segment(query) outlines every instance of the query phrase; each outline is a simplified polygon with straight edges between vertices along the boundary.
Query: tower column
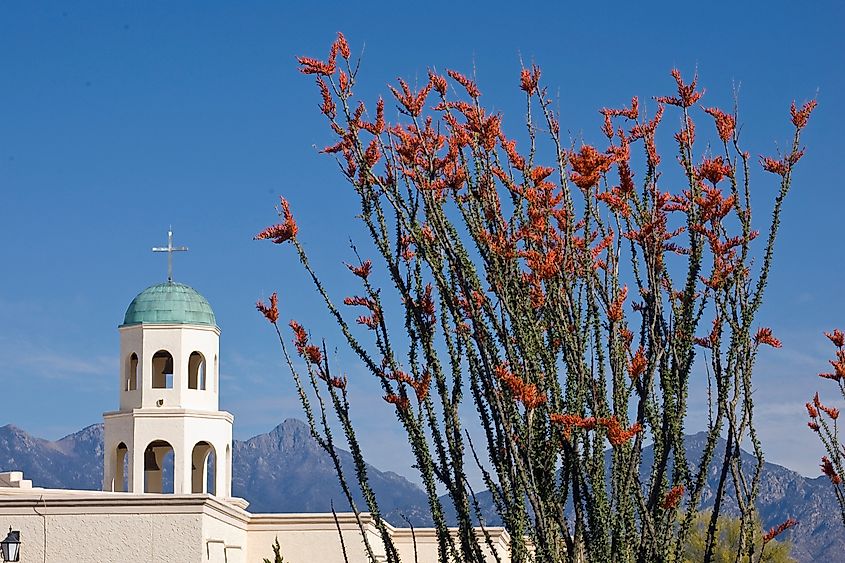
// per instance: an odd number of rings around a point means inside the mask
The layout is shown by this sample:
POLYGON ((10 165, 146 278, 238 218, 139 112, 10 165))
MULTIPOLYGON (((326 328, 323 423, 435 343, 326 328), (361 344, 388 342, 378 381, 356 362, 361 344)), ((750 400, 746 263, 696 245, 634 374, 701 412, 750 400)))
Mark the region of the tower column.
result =
POLYGON ((174 486, 173 490, 174 494, 191 494, 191 477, 192 467, 191 452, 186 450, 186 445, 181 443, 181 447, 174 446, 174 486))
MULTIPOLYGON (((104 463, 103 486, 103 491, 115 491, 117 486, 116 471, 117 460, 112 447, 107 444, 104 448, 104 463)), ((122 481, 122 474, 121 476, 121 483, 122 481)))
POLYGON ((144 493, 144 451, 138 451, 140 447, 145 447, 142 445, 135 444, 133 448, 130 450, 128 482, 129 486, 129 492, 140 493, 144 493))

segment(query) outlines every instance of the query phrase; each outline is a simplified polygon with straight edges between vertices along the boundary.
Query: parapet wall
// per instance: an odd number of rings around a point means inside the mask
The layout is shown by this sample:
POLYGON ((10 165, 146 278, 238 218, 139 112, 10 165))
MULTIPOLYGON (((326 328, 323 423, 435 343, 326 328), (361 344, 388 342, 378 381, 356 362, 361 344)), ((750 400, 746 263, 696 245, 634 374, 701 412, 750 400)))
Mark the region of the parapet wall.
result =
MULTIPOLYGON (((245 510, 246 503, 241 499, 222 499, 208 495, 139 494, 20 487, 24 479, 18 474, 6 479, 0 473, 0 526, 21 531, 21 563, 177 562, 182 563, 259 563, 265 558, 272 560, 272 544, 278 537, 286 563, 344 563, 344 549, 350 563, 369 563, 361 531, 362 527, 378 562, 386 560, 383 544, 371 515, 337 514, 337 521, 332 514, 252 514, 245 510)), ((395 528, 388 525, 387 529, 403 562, 437 563, 437 546, 435 530, 395 528)), ((501 528, 491 528, 487 531, 502 563, 509 563, 507 532, 501 528)), ((488 561, 496 560, 488 554, 488 561)))

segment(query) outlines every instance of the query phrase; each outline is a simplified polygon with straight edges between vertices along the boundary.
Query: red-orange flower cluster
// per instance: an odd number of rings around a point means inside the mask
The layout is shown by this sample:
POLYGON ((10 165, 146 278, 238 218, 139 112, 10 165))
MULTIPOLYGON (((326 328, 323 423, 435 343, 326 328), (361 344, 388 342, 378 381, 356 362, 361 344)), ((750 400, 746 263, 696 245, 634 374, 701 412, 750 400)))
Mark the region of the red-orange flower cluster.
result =
POLYGON ((552 413, 550 416, 550 422, 557 424, 562 425, 564 439, 569 440, 573 428, 580 428, 586 430, 591 430, 595 428, 597 423, 595 417, 582 417, 578 415, 570 414, 564 414, 552 413))
POLYGON ((585 190, 599 183, 601 176, 609 170, 614 160, 612 156, 601 153, 593 147, 589 145, 583 145, 578 152, 574 151, 570 153, 570 161, 573 171, 570 176, 572 181, 579 187, 585 190))
POLYGON ((733 172, 733 168, 729 163, 725 163, 722 157, 721 156, 711 159, 704 159, 702 163, 697 170, 698 178, 709 181, 714 187, 726 176, 730 177, 733 172))
POLYGON ((722 141, 726 142, 732 139, 735 130, 736 122, 735 117, 722 111, 718 108, 712 107, 704 110, 707 113, 712 116, 715 122, 718 134, 722 141))
POLYGON ((255 236, 254 240, 272 239, 274 243, 279 244, 294 238, 298 232, 298 228, 292 216, 288 201, 280 197, 281 209, 278 214, 284 219, 283 223, 271 226, 262 231, 255 236))
POLYGON ((842 346, 845 344, 845 335, 839 329, 835 329, 832 333, 824 333, 838 348, 835 353, 837 359, 828 361, 834 369, 834 373, 820 373, 819 377, 833 380, 839 382, 845 377, 845 347, 842 346))
POLYGON ((372 264, 371 260, 367 259, 358 266, 354 266, 346 263, 347 268, 355 275, 365 280, 369 277, 372 269, 372 264))
POLYGON ((599 418, 598 423, 605 427, 607 432, 607 437, 612 446, 617 447, 626 443, 638 433, 642 431, 643 429, 640 423, 634 423, 630 428, 626 429, 620 423, 616 416, 599 418))
POLYGON ((705 337, 695 339, 696 344, 703 347, 712 349, 715 345, 721 333, 722 323, 721 317, 717 316, 712 321, 713 327, 710 334, 705 337))
POLYGON ((670 72, 677 84, 678 97, 666 96, 658 97, 656 101, 684 108, 688 108, 697 102, 703 95, 705 91, 697 92, 695 89, 697 85, 697 73, 693 78, 692 82, 688 84, 684 84, 679 69, 674 69, 670 72))
POLYGON ((820 400, 818 392, 814 395, 813 405, 817 410, 814 417, 812 413, 809 413, 810 409, 810 403, 807 404, 808 409, 808 413, 814 418, 818 415, 818 411, 825 412, 833 421, 837 420, 840 412, 837 408, 824 405, 820 400))
POLYGON ((796 128, 801 129, 805 127, 809 119, 810 115, 817 105, 816 100, 812 100, 802 105, 801 109, 797 109, 794 100, 792 103, 790 110, 792 121, 796 128))
POLYGON ((791 517, 777 526, 773 527, 764 535, 763 540, 764 545, 777 537, 789 529, 797 526, 799 522, 795 519, 791 517))
POLYGON ((398 79, 402 91, 401 93, 391 86, 388 86, 392 93, 400 103, 404 111, 413 117, 419 116, 424 106, 425 101, 433 86, 431 79, 418 93, 413 93, 407 83, 401 78, 398 79))
POLYGON ((836 346, 840 348, 845 347, 845 333, 838 329, 834 329, 833 333, 824 333, 827 338, 836 346))
POLYGON ((496 375, 508 388, 516 400, 521 403, 528 409, 533 409, 545 403, 548 398, 541 392, 540 392, 535 384, 527 383, 509 370, 506 364, 499 364, 494 370, 496 375))
POLYGON ((768 345, 774 348, 781 348, 782 344, 780 340, 774 337, 770 328, 761 327, 757 332, 754 337, 755 344, 759 345, 764 344, 768 345))
POLYGON ((540 69, 537 65, 533 65, 531 70, 524 68, 521 71, 520 88, 530 95, 537 87, 541 73, 540 69))
POLYGON ((804 150, 797 150, 780 159, 776 159, 769 157, 761 157, 761 166, 767 171, 781 176, 785 176, 790 172, 792 168, 800 159, 804 155, 804 150))
POLYGON ((294 333, 294 343, 299 353, 303 351, 308 342, 308 335, 304 327, 295 320, 291 320, 289 324, 290 327, 294 333))
POLYGON ((387 402, 393 404, 401 411, 408 411, 410 407, 410 403, 407 397, 403 397, 403 396, 392 393, 388 393, 382 398, 387 402))
POLYGON ((671 488, 666 494, 662 503, 662 507, 666 510, 670 510, 677 507, 683 495, 685 488, 681 483, 671 488))
POLYGON ((454 80, 463 86, 471 98, 478 98, 481 94, 474 81, 471 80, 462 74, 452 70, 447 70, 448 75, 454 80))
POLYGON ((357 323, 365 326, 371 329, 376 329, 379 325, 381 318, 381 313, 380 308, 376 302, 366 297, 355 296, 353 297, 346 297, 344 300, 344 304, 351 306, 363 306, 368 308, 371 314, 369 316, 361 315, 356 320, 357 323))
POLYGON ((648 365, 648 361, 645 355, 643 347, 640 346, 630 360, 628 367, 629 376, 634 380, 638 379, 645 371, 648 365))
POLYGON ((623 307, 627 296, 628 290, 627 286, 623 286, 615 299, 608 308, 608 319, 613 322, 618 322, 622 320, 624 315, 623 307))
POLYGON ((338 32, 335 42, 331 45, 329 59, 325 61, 303 56, 297 57, 297 60, 301 66, 300 71, 304 74, 314 74, 328 76, 333 74, 336 70, 336 57, 339 52, 344 59, 348 59, 351 53, 347 42, 342 33, 338 32))
POLYGON ((820 466, 822 473, 828 477, 834 485, 839 485, 842 481, 840 475, 836 471, 831 461, 827 456, 822 456, 822 463, 820 466))
POLYGON ((265 305, 260 299, 256 304, 257 311, 260 311, 269 322, 275 324, 278 320, 279 314, 277 305, 278 301, 277 293, 275 292, 269 297, 269 305, 265 305))

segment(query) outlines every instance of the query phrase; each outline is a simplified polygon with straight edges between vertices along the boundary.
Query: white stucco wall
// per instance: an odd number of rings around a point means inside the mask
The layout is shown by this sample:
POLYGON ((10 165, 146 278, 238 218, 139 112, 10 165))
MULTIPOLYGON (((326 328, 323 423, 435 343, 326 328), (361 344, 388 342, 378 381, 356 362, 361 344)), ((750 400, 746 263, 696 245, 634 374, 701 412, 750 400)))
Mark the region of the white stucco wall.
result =
MULTIPOLYGON (((241 508, 245 503, 236 499, 230 501, 205 495, 142 494, 4 487, 0 483, 0 524, 21 531, 21 561, 25 563, 147 563, 151 562, 206 563, 260 563, 263 558, 272 558, 272 543, 278 537, 286 563, 340 563, 344 561, 335 520, 331 514, 252 514, 241 508)), ((368 563, 359 529, 353 514, 337 514, 350 563, 368 563)), ((418 563, 437 563, 436 538, 433 529, 415 530, 418 563)), ((403 561, 410 563, 415 561, 412 533, 407 529, 396 529, 387 526, 403 561)), ((383 544, 370 516, 362 513, 363 526, 378 561, 385 561, 383 544)), ((502 563, 508 563, 508 535, 500 527, 489 529, 502 563)))
POLYGON ((21 563, 90 563, 147 561, 158 563, 204 561, 201 557, 201 537, 202 505, 180 503, 172 504, 161 504, 161 499, 148 498, 141 503, 124 499, 85 499, 62 498, 50 493, 26 498, 10 499, 0 495, 0 519, 21 532, 21 563))

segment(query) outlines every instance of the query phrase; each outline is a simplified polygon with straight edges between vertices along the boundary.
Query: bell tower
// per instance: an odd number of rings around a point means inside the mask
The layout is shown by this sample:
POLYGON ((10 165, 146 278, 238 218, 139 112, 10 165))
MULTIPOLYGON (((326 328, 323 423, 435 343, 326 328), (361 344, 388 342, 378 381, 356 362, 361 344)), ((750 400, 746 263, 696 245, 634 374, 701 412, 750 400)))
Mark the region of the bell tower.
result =
MULTIPOLYGON (((209 493, 221 497, 231 497, 231 450, 233 415, 219 409, 219 328, 209 302, 192 287, 172 281, 172 265, 169 265, 168 281, 147 288, 133 299, 119 328, 120 346, 119 411, 104 413, 104 471, 103 490, 142 493, 172 492, 176 494, 209 493)), ((168 251, 169 261, 173 251, 188 249, 172 247, 172 233, 169 233, 168 247, 154 250, 168 251)))

